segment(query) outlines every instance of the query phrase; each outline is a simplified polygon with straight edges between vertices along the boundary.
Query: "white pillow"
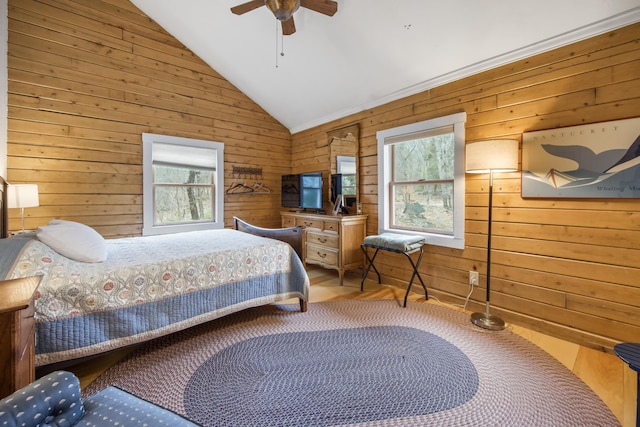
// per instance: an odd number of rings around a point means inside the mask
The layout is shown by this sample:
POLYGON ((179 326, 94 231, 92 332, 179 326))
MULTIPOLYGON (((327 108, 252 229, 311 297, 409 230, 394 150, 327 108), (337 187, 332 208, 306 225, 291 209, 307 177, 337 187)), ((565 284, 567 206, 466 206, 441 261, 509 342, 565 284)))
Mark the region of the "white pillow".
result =
POLYGON ((86 225, 77 222, 55 219, 50 221, 48 225, 44 226, 38 228, 36 233, 39 240, 57 252, 66 257, 77 261, 86 262, 103 262, 107 257, 107 249, 105 240, 99 233, 92 228, 86 225))

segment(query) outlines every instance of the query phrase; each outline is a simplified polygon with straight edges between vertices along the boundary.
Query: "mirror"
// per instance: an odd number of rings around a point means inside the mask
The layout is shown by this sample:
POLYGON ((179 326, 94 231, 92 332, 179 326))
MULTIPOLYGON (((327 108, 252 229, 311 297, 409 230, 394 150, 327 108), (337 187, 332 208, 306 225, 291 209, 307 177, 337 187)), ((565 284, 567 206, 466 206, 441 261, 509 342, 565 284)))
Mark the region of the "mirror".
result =
POLYGON ((339 213, 346 214, 357 214, 358 190, 358 157, 359 125, 352 125, 350 126, 338 129, 328 132, 330 189, 329 193, 330 199, 329 201, 333 207, 337 197, 341 195, 342 201, 342 206, 339 213))

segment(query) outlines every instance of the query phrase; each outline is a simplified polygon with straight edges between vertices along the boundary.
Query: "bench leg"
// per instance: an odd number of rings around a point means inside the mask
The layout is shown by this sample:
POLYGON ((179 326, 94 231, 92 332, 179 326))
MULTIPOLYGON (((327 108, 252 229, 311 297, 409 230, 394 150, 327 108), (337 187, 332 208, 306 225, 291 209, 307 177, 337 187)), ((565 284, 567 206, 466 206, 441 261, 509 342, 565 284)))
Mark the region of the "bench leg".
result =
POLYGON ((426 287, 418 271, 424 252, 423 248, 421 248, 419 257, 415 265, 411 257, 407 252, 403 253, 408 259, 413 269, 413 272, 406 291, 404 299, 404 307, 406 307, 407 303, 408 296, 411 289, 414 278, 417 276, 425 292, 425 297, 428 301, 428 292, 426 287))
POLYGON ((361 291, 365 290, 364 289, 364 281, 368 274, 372 266, 378 277, 378 283, 381 284, 381 278, 380 274, 374 265, 374 261, 378 253, 379 249, 377 247, 374 253, 373 257, 370 258, 367 250, 365 246, 361 244, 361 248, 365 256, 367 261, 367 265, 364 271, 363 270, 363 275, 361 281, 361 291))

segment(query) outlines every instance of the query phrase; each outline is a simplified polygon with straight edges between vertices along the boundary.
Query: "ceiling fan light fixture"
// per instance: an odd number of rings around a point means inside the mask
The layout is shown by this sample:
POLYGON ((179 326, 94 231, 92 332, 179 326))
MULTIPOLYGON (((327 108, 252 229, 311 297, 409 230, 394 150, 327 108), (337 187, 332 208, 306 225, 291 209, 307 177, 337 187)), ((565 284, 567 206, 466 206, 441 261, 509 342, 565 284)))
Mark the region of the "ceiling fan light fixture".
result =
POLYGON ((277 19, 282 22, 286 21, 297 11, 300 6, 300 0, 265 0, 265 4, 272 12, 277 19))

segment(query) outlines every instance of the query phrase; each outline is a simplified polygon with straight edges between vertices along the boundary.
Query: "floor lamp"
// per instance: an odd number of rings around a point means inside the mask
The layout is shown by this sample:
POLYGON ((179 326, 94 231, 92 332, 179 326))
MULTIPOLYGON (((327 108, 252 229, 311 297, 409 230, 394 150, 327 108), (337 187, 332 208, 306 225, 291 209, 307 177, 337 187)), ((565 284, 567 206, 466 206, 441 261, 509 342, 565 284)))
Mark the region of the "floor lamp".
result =
POLYGON ((38 184, 8 184, 7 201, 8 208, 21 208, 22 229, 21 233, 25 233, 24 222, 24 208, 39 206, 38 188, 38 184))
POLYGON ((480 312, 472 313, 471 322, 480 327, 491 330, 504 330, 505 324, 503 320, 489 312, 490 308, 491 255, 492 221, 493 172, 510 172, 518 170, 519 150, 519 140, 488 140, 471 143, 466 146, 466 172, 471 173, 489 173, 488 229, 487 234, 488 238, 487 249, 486 278, 486 309, 484 313, 480 312))

